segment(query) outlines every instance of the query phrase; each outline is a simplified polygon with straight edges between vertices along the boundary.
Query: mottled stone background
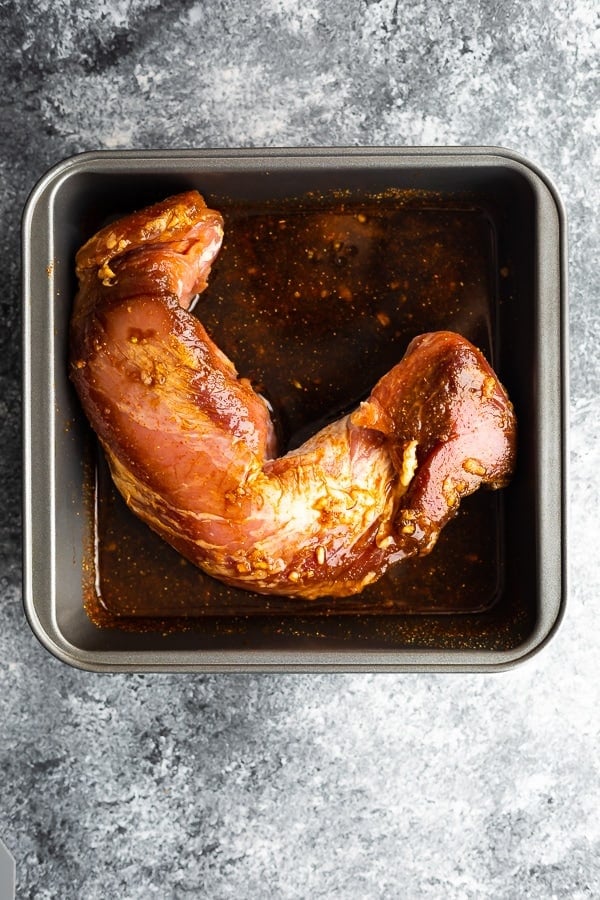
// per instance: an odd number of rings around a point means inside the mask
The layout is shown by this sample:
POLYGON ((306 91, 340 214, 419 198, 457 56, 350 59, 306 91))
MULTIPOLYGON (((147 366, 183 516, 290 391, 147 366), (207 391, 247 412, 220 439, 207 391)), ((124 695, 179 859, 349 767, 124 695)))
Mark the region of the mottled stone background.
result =
POLYGON ((213 0, 29 0, 0 0, 0 142, 3 288, 0 369, 1 472, 0 591, 0 837, 16 857, 19 898, 73 900, 172 898, 583 898, 600 896, 600 670, 598 529, 600 453, 600 397, 597 210, 599 205, 598 6, 594 0, 395 0, 213 0), (565 623, 554 641, 529 663, 499 676, 101 676, 72 670, 51 657, 35 640, 22 614, 20 577, 20 215, 28 193, 47 167, 78 151, 101 148, 345 145, 496 144, 516 149, 548 170, 566 202, 570 221, 571 443, 570 603, 565 623))

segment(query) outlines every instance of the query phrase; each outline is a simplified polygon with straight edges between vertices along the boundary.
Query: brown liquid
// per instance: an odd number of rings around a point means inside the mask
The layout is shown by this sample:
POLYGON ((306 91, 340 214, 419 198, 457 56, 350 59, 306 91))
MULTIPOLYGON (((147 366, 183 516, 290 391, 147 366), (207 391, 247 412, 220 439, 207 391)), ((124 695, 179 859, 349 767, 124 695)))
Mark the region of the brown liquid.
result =
MULTIPOLYGON (((216 343, 272 404, 283 451, 299 444, 327 422, 349 410, 367 395, 378 378, 399 361, 412 337, 423 332, 444 329, 458 331, 482 349, 491 361, 496 270, 494 232, 485 213, 473 205, 449 205, 438 199, 403 196, 360 202, 343 200, 282 204, 278 209, 224 208, 226 238, 206 291, 194 309, 216 343)), ((474 612, 492 605, 497 595, 500 566, 499 496, 483 491, 464 501, 457 519, 445 528, 434 551, 427 557, 401 563, 357 597, 337 600, 304 601, 262 596, 221 585, 184 560, 129 512, 112 484, 103 460, 98 460, 97 495, 95 582, 98 592, 87 604, 91 617, 103 624, 115 624, 115 617, 151 617, 285 614, 474 612)))

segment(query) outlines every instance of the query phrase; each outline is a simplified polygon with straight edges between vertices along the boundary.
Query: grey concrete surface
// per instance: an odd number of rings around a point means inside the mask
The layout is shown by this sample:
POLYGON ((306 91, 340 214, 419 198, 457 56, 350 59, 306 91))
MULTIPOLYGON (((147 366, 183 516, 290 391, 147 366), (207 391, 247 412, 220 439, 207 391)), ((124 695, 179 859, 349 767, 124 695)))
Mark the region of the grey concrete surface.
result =
POLYGON ((149 898, 432 898, 584 898, 600 896, 600 668, 598 523, 600 455, 600 306, 598 302, 599 10, 594 0, 477 1, 297 0, 214 1, 92 0, 1 0, 0 46, 0 194, 2 258, 0 396, 0 837, 16 859, 18 897, 39 900, 145 900, 149 898), (556 638, 533 661, 501 675, 103 676, 72 670, 51 657, 36 641, 22 614, 20 563, 20 217, 28 193, 47 167, 74 153, 91 149, 345 145, 501 145, 517 150, 547 170, 565 201, 569 218, 571 367, 569 599, 567 616, 556 638))

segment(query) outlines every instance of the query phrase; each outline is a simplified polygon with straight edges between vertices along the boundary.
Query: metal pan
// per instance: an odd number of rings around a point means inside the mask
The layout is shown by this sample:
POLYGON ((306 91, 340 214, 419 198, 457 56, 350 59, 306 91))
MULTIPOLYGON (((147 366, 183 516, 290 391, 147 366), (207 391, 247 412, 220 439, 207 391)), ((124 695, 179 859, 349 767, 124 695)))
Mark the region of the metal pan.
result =
MULTIPOLYGON (((566 288, 565 215, 554 187, 540 170, 514 152, 496 148, 370 148, 158 152, 126 151, 90 153, 69 158, 46 174, 31 193, 23 218, 24 370, 24 606, 34 634, 58 659, 94 671, 486 671, 504 668, 539 651, 556 629, 563 613, 565 592, 566 288), (349 602, 302 604, 222 589, 155 543, 157 539, 131 518, 115 495, 67 376, 68 325, 74 289, 74 253, 95 230, 117 216, 187 188, 197 188, 231 223, 228 253, 244 253, 240 236, 249 223, 286 222, 286 216, 359 216, 362 209, 388 225, 384 246, 390 292, 378 294, 384 306, 357 343, 360 361, 343 357, 338 402, 360 395, 369 374, 360 360, 400 352, 415 331, 452 328, 475 340, 487 354, 514 402, 519 424, 518 467, 510 487, 498 494, 467 499, 459 518, 448 526, 431 556, 397 569, 378 590, 349 602)), ((308 393, 283 411, 302 431, 319 396, 308 393)), ((218 341, 228 339, 208 290, 197 314, 211 318, 218 341)), ((241 365, 252 365, 252 347, 240 342, 241 365)), ((219 270, 213 295, 227 282, 226 269, 219 270)), ((353 306, 357 324, 365 311, 353 306)), ((225 348, 239 365, 236 348, 225 348)))

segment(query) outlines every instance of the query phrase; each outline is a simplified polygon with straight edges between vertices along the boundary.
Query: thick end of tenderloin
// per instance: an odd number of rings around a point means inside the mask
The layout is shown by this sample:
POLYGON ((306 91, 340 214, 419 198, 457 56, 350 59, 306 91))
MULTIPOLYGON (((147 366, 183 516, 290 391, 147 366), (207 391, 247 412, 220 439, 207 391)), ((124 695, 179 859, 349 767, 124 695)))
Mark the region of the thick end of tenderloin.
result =
POLYGON ((379 381, 368 400, 350 416, 354 425, 373 429, 385 434, 397 475, 396 488, 397 506, 388 541, 392 561, 410 555, 423 555, 431 550, 441 529, 457 513, 460 500, 483 486, 499 489, 507 484, 514 470, 516 450, 516 421, 512 405, 504 388, 480 351, 459 335, 451 332, 437 332, 419 336, 411 342, 401 363, 379 381))

